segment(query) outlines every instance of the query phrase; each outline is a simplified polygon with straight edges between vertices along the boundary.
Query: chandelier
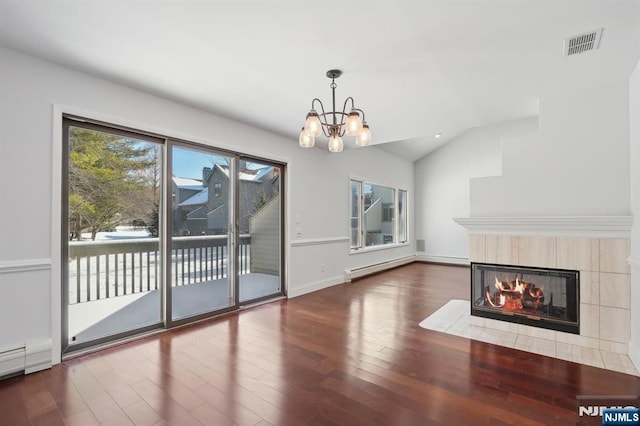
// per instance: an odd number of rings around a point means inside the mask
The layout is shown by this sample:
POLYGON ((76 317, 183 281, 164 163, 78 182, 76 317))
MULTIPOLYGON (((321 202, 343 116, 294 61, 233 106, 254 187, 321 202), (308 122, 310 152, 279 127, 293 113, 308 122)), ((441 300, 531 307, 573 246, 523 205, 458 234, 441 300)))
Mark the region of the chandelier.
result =
POLYGON ((328 70, 326 76, 332 80, 330 86, 332 90, 332 111, 325 111, 323 104, 318 98, 314 98, 312 102, 312 107, 306 117, 305 124, 300 133, 299 138, 299 143, 302 148, 310 148, 314 146, 316 137, 322 133, 329 138, 328 148, 330 152, 341 152, 344 146, 342 136, 355 136, 357 146, 366 146, 371 144, 371 133, 365 119, 364 111, 355 107, 353 97, 346 98, 342 111, 336 111, 336 105, 335 90, 337 86, 334 80, 342 75, 342 70, 328 70), (321 113, 317 112, 316 102, 319 105, 321 113), (346 113, 349 102, 351 107, 350 112, 346 113))

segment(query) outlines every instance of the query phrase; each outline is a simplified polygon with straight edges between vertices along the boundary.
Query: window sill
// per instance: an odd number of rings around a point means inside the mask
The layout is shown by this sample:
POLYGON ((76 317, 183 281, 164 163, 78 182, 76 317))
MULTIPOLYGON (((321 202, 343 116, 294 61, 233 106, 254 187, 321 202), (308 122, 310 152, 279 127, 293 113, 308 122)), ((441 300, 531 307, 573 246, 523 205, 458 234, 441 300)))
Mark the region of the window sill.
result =
POLYGON ((403 243, 399 243, 380 245, 369 247, 357 249, 350 249, 349 255, 360 254, 365 253, 382 250, 398 248, 407 246, 411 246, 409 242, 405 242, 403 243))

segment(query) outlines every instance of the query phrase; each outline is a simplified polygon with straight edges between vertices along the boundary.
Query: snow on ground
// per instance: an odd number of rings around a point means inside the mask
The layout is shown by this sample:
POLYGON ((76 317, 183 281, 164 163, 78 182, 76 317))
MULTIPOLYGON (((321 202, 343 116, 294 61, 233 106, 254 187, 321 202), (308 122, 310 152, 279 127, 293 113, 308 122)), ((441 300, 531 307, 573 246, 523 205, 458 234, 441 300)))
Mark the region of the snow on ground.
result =
MULTIPOLYGON (((131 239, 142 238, 146 238, 150 237, 149 233, 146 228, 142 227, 126 226, 117 226, 115 231, 107 232, 98 232, 96 235, 96 241, 112 240, 131 239)), ((84 241, 91 241, 91 233, 82 233, 80 238, 84 241)))

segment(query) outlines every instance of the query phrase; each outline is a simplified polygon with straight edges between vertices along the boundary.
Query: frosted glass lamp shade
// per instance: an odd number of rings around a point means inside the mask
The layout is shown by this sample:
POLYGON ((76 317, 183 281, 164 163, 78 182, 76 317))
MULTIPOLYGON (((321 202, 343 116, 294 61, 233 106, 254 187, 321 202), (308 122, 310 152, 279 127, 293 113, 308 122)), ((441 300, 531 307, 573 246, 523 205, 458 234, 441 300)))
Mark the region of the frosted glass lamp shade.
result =
POLYGON ((363 123, 362 131, 356 136, 356 142, 357 146, 367 146, 371 144, 371 137, 372 139, 371 133, 369 127, 366 123, 363 123))
POLYGON ((362 128, 362 120, 359 113, 353 109, 348 115, 346 126, 346 134, 349 136, 357 136, 361 132, 362 128))
POLYGON ((318 115, 315 110, 311 110, 307 115, 304 128, 305 133, 310 136, 315 137, 319 136, 322 131, 322 126, 318 115))
POLYGON ((343 151, 343 142, 342 138, 338 135, 332 135, 329 140, 328 147, 328 148, 330 152, 338 153, 343 151))
POLYGON ((304 128, 302 128, 299 137, 299 145, 304 148, 310 148, 314 146, 315 142, 315 137, 311 136, 306 133, 304 128))

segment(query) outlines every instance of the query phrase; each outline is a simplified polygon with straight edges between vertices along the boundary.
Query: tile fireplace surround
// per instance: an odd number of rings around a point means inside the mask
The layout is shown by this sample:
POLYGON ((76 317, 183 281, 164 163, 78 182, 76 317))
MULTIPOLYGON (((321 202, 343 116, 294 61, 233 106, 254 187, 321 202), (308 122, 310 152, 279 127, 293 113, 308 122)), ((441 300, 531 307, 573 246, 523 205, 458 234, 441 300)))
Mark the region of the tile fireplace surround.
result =
MULTIPOLYGON (((576 348, 583 353, 594 350, 623 355, 628 354, 631 322, 630 299, 631 295, 630 256, 630 233, 632 217, 622 217, 502 218, 462 218, 454 220, 469 231, 469 258, 471 262, 576 270, 580 271, 580 335, 573 334, 472 316, 469 321, 472 325, 514 333, 556 343, 550 346, 551 357, 576 348)), ((593 365, 599 366, 595 356, 593 365)))

